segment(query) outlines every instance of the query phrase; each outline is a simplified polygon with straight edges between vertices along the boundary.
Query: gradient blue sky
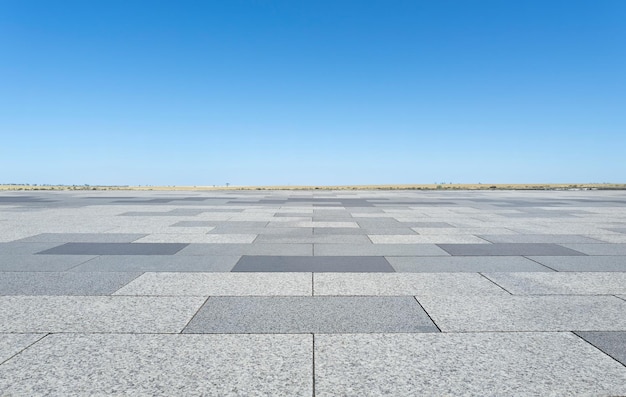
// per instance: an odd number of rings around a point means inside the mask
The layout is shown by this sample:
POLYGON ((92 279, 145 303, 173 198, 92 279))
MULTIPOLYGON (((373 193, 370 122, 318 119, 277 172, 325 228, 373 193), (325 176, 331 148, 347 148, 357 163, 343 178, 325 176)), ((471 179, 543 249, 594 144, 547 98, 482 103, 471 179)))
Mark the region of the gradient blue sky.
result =
POLYGON ((444 182, 463 183, 523 183, 626 182, 626 0, 554 1, 340 1, 112 1, 54 1, 0 0, 0 183, 147 185, 399 184, 444 182))

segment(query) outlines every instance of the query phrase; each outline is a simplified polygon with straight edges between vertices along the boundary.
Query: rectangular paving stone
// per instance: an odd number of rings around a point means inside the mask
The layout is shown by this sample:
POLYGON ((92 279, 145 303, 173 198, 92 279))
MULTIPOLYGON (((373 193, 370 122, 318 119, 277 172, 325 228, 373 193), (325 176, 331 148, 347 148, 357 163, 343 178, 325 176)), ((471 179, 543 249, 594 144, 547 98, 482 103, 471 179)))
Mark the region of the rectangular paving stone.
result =
POLYGON ((109 295, 128 283, 140 275, 140 273, 115 273, 111 272, 107 273, 83 273, 61 272, 2 272, 0 275, 0 295, 79 295, 83 296, 88 295, 109 295))
POLYGON ((257 235, 255 234, 151 234, 136 241, 140 243, 206 243, 210 244, 214 243, 223 244, 233 244, 251 243, 256 239, 257 235))
POLYGON ((439 296, 452 295, 499 295, 510 296, 507 292, 479 274, 429 273, 317 273, 313 274, 314 285, 314 295, 347 295, 356 296, 363 295, 386 296, 415 295, 435 295, 439 296))
POLYGON ((626 332, 586 332, 578 331, 576 334, 603 352, 619 362, 626 367, 626 332))
POLYGON ((394 270, 383 256, 371 257, 364 256, 354 257, 341 256, 339 257, 325 257, 283 256, 242 256, 236 265, 232 269, 233 272, 393 272, 394 270))
POLYGON ((155 296, 164 295, 181 296, 185 295, 196 296, 251 296, 256 295, 260 296, 287 295, 312 295, 312 279, 310 274, 306 273, 162 273, 145 273, 129 284, 117 291, 114 295, 146 295, 155 296))
POLYGON ((325 228, 317 227, 311 229, 314 235, 329 235, 327 234, 335 235, 339 234, 340 235, 364 235, 368 233, 365 229, 357 228, 325 228))
POLYGON ((33 243, 15 242, 6 242, 4 243, 0 242, 0 255, 21 255, 34 254, 39 252, 45 250, 58 246, 60 244, 57 242, 33 243))
POLYGON ((56 255, 52 256, 36 255, 8 255, 0 254, 0 272, 13 271, 19 272, 26 271, 39 271, 43 272, 54 271, 64 271, 97 257, 90 255, 56 255))
POLYGON ((373 244, 348 245, 334 244, 314 244, 314 256, 449 256, 449 254, 434 244, 381 244, 377 245, 373 244))
POLYGON ((303 221, 297 221, 293 222, 292 221, 288 222, 269 222, 267 227, 294 227, 317 228, 359 228, 359 225, 355 222, 325 222, 303 221))
POLYGON ((334 234, 320 235, 298 236, 272 235, 267 234, 263 235, 260 235, 256 238, 255 243, 266 243, 289 244, 299 244, 303 243, 307 244, 351 244, 371 244, 370 239, 365 235, 348 235, 334 234))
POLYGON ((617 255, 622 256, 626 256, 626 244, 612 244, 564 244, 562 245, 576 251, 581 252, 587 255, 591 255, 600 256, 604 255, 613 256, 617 255))
POLYGON ((499 296, 495 297, 481 296, 419 296, 418 300, 440 329, 444 332, 485 332, 489 331, 506 332, 547 331, 626 331, 626 302, 612 296, 569 296, 499 296))
POLYGON ((424 334, 401 334, 315 335, 315 396, 322 397, 343 395, 360 396, 379 396, 383 395, 404 396, 508 396, 567 395, 626 395, 626 368, 570 333, 490 333, 424 334))
POLYGON ((215 226, 216 222, 212 221, 180 221, 171 225, 171 227, 211 227, 215 226))
POLYGON ((384 332, 390 333, 407 332, 439 332, 413 297, 310 297, 211 297, 185 329, 185 333, 358 333, 384 332))
POLYGON ((565 272, 554 272, 550 273, 486 273, 485 276, 511 293, 515 295, 599 295, 626 294, 626 273, 596 272, 585 272, 581 273, 565 272))
POLYGON ((408 226, 406 227, 425 228, 450 228, 454 227, 450 224, 445 222, 425 222, 409 221, 407 222, 401 222, 402 224, 408 226))
POLYGON ((542 256, 538 257, 534 256, 529 256, 528 258, 551 268, 557 271, 592 272, 626 272, 626 257, 622 256, 542 256))
POLYGON ((449 256, 433 257, 401 257, 387 256, 387 260, 397 272, 432 272, 436 273, 447 272, 552 272, 553 270, 524 257, 516 256, 481 256, 463 257, 459 256, 453 257, 449 256))
POLYGON ((585 255, 585 253, 556 244, 530 243, 499 243, 495 244, 436 244, 441 248, 453 256, 515 256, 519 255, 524 256, 572 256, 585 255))
POLYGON ((478 237, 493 243, 554 243, 558 244, 563 243, 599 243, 600 241, 592 238, 578 235, 544 234, 509 234, 505 235, 481 235, 478 237))
POLYGON ((103 256, 99 256, 94 259, 72 268, 71 271, 76 272, 226 272, 231 271, 241 256, 188 256, 168 255, 164 256, 154 255, 107 255, 103 256))
POLYGON ((4 363, 4 362, 44 337, 46 334, 32 334, 25 333, 21 334, 0 334, 0 365, 4 363))
POLYGON ((207 233, 209 234, 230 234, 228 233, 243 234, 268 235, 277 235, 293 237, 306 236, 313 236, 313 228, 264 228, 266 227, 245 228, 225 227, 219 226, 207 233))
POLYGON ((182 256, 213 255, 218 256, 225 255, 229 256, 236 255, 251 255, 290 256, 313 256, 313 244, 273 244, 255 243, 253 244, 190 244, 185 248, 178 252, 177 255, 182 256))
POLYGON ((62 245, 39 252, 37 254, 50 255, 172 255, 176 253, 187 246, 187 244, 177 243, 67 243, 62 245))
POLYGON ((473 244, 488 244, 488 242, 478 237, 471 235, 375 235, 369 234, 368 236, 374 244, 440 244, 444 243, 473 244))
POLYGON ((103 395, 172 396, 193 395, 216 396, 244 395, 311 396, 313 388, 312 335, 139 335, 58 334, 50 335, 0 367, 0 395, 103 395))
POLYGON ((18 240, 18 242, 82 242, 105 243, 129 243, 146 236, 146 234, 126 233, 44 233, 18 240))
POLYGON ((0 332, 11 333, 49 333, 72 332, 94 333, 98 332, 113 333, 179 333, 185 326, 205 301, 206 297, 140 297, 112 296, 0 296, 0 332))

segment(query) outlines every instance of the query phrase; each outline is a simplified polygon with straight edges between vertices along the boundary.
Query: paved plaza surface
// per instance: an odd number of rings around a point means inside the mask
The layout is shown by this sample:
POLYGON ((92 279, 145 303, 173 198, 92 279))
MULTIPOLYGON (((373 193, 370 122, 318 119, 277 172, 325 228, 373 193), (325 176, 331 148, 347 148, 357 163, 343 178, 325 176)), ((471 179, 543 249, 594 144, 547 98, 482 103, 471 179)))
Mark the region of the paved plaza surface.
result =
POLYGON ((522 396, 527 395, 626 396, 626 191, 252 191, 20 191, 0 193, 0 396, 74 395, 341 396, 426 396, 431 395, 522 396))

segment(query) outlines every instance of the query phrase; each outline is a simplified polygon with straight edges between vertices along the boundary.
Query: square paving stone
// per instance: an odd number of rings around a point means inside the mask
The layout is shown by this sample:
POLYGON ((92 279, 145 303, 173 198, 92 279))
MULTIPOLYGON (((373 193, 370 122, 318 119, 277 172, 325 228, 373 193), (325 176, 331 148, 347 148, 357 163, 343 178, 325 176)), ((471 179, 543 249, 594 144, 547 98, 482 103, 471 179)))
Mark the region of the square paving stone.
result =
POLYGON ((211 297, 185 329, 184 333, 361 333, 384 332, 390 333, 407 332, 439 332, 413 297, 211 297))
POLYGON ((626 368, 570 333, 494 333, 424 334, 397 334, 315 335, 315 393, 316 397, 347 396, 465 396, 612 395, 626 395, 626 368))
POLYGON ((12 357, 44 337, 46 334, 30 334, 26 333, 24 334, 0 334, 0 365, 12 357))
POLYGON ((576 334, 625 366, 626 366, 626 332, 581 332, 576 332, 576 334))
POLYGON ((0 296, 0 332, 11 333, 49 333, 74 332, 95 333, 99 332, 112 333, 180 333, 207 298, 203 297, 158 297, 96 296, 0 296))
POLYGON ((0 275, 0 295, 79 295, 83 296, 88 295, 107 295, 111 294, 140 275, 140 273, 83 273, 61 272, 2 272, 0 275))
POLYGON ((0 254, 0 271, 15 271, 19 272, 26 271, 39 271, 43 272, 54 271, 64 271, 97 257, 96 256, 82 255, 56 255, 52 256, 42 255, 6 255, 0 254))
POLYGON ((427 273, 458 272, 552 272, 553 270, 526 258, 518 256, 499 256, 495 257, 491 256, 453 257, 449 256, 435 257, 401 257, 387 256, 387 260, 397 272, 423 272, 427 273))
POLYGON ((484 332, 488 331, 507 332, 546 331, 626 331, 626 302, 614 296, 571 296, 499 296, 495 297, 481 296, 419 296, 418 300, 433 320, 443 332, 484 332))
POLYGON ((177 243, 68 243, 40 252, 37 254, 54 255, 172 255, 184 248, 189 244, 177 243))
POLYGON ((357 296, 362 295, 385 296, 414 295, 495 295, 509 296, 509 294, 489 280, 478 274, 428 273, 314 273, 314 295, 326 295, 339 296, 344 295, 357 296))
POLYGON ((81 395, 188 396, 192 395, 215 396, 262 396, 311 396, 313 392, 312 335, 104 335, 58 334, 47 337, 0 367, 0 394, 17 396, 48 395, 62 396, 81 395))
POLYGON ((442 249, 454 256, 518 256, 516 255, 527 256, 531 255, 540 256, 576 256, 585 255, 584 253, 556 244, 530 243, 499 243, 495 244, 436 244, 442 249))
POLYGON ((312 295, 312 276, 306 273, 168 273, 145 273, 126 286, 117 291, 114 295, 147 295, 154 296, 165 295, 180 296, 184 295, 199 296, 226 296, 301 295, 312 295))
POLYGON ((67 242, 80 242, 103 243, 129 243, 146 236, 146 234, 126 233, 44 233, 18 240, 18 242, 58 242, 62 243, 67 242))
POLYGON ((393 272, 394 270, 383 256, 373 257, 362 256, 360 257, 349 257, 345 256, 333 257, 324 257, 280 256, 243 256, 231 271, 236 272, 393 272))
POLYGON ((626 256, 620 256, 540 256, 542 257, 529 256, 528 258, 551 268, 557 271, 592 272, 626 272, 626 256))
POLYGON ((622 273, 615 273, 585 272, 581 273, 565 272, 553 272, 551 273, 486 273, 485 276, 511 293, 515 295, 597 295, 626 294, 626 272, 622 273))

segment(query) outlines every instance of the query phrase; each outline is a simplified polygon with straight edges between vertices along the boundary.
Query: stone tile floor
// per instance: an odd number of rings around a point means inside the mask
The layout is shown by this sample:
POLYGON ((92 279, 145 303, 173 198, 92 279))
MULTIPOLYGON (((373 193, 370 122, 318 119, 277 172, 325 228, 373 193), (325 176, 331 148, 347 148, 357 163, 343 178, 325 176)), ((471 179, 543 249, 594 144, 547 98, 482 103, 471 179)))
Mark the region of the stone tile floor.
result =
POLYGON ((0 192, 0 395, 19 396, 57 395, 364 396, 492 395, 497 396, 549 395, 626 396, 626 191, 345 191, 97 192, 0 192))

